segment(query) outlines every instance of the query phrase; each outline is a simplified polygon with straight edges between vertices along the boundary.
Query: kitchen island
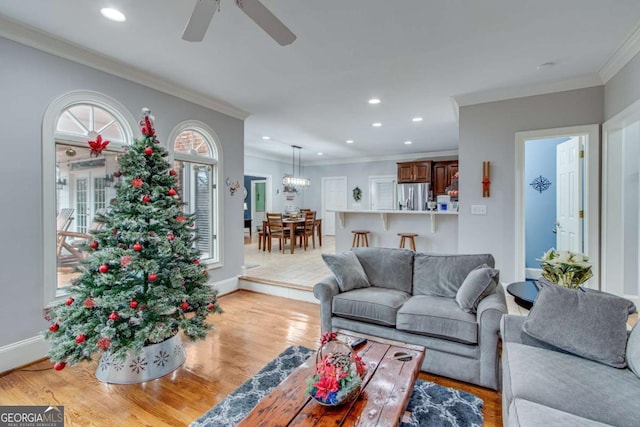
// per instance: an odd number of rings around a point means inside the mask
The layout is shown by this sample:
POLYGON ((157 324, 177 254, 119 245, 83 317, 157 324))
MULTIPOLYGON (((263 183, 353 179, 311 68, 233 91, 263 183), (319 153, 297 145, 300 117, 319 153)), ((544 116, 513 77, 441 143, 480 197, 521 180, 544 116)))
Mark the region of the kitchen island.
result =
POLYGON ((351 231, 358 229, 370 231, 369 238, 369 245, 379 247, 398 247, 400 239, 397 233, 416 233, 420 236, 415 239, 418 252, 457 253, 458 243, 458 228, 457 224, 458 212, 446 211, 377 210, 341 210, 335 211, 336 219, 336 252, 340 252, 350 249, 353 236, 351 231))

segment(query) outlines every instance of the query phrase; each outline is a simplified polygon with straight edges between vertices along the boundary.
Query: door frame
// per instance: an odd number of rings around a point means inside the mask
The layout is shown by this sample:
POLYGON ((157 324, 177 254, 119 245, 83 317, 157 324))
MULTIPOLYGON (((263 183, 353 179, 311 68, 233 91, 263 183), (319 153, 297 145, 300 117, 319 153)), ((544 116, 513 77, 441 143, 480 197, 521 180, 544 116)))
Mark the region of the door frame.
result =
MULTIPOLYGON (((272 208, 272 175, 261 172, 244 171, 243 176, 251 176, 263 178, 266 182, 265 187, 265 212, 271 212, 272 208)), ((251 214, 253 219, 255 211, 255 207, 252 202, 252 210, 251 214)))
POLYGON ((265 201, 265 205, 264 216, 266 219, 266 213, 270 212, 269 207, 269 197, 267 196, 267 192, 269 181, 265 178, 258 180, 251 180, 251 198, 252 196, 251 206, 252 231, 257 231, 257 227, 263 224, 256 221, 256 213, 257 215, 255 200, 253 199, 256 193, 255 188, 257 183, 265 183, 265 195, 264 193, 265 201))
POLYGON ((575 136, 587 136, 587 142, 585 147, 583 175, 584 179, 583 201, 584 215, 584 232, 583 239, 585 252, 589 253, 592 266, 593 277, 590 281, 590 288, 600 289, 600 233, 599 229, 600 217, 600 128, 599 124, 519 132, 515 133, 515 271, 515 281, 525 281, 525 226, 526 222, 525 213, 525 144, 526 140, 546 139, 575 136))

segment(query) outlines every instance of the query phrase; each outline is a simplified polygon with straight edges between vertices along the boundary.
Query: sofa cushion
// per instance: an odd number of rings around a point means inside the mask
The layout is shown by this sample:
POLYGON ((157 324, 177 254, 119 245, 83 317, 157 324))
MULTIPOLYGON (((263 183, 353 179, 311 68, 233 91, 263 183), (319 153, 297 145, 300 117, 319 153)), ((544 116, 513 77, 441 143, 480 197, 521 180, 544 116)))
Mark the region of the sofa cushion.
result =
POLYGON ((462 310, 468 313, 475 313, 479 302, 485 297, 494 291, 499 281, 499 271, 484 264, 469 272, 457 292, 455 299, 462 310))
POLYGON ((333 299, 332 306, 332 312, 336 316, 373 323, 386 326, 395 326, 398 309, 410 298, 409 294, 405 292, 396 290, 376 287, 369 287, 371 288, 358 289, 336 295, 333 299))
POLYGON ((507 398, 509 403, 518 398, 527 400, 592 420, 618 426, 637 426, 638 418, 638 396, 640 396, 640 380, 628 369, 618 369, 593 361, 567 354, 522 344, 503 342, 503 364, 505 362, 503 398, 507 398))
POLYGON ((336 278, 340 291, 344 292, 355 289, 369 287, 370 285, 366 274, 354 253, 349 250, 339 254, 322 254, 323 259, 336 278))
POLYGON ((492 255, 488 254, 460 255, 441 255, 417 253, 414 257, 413 295, 424 295, 439 296, 455 298, 458 290, 467 276, 472 270, 481 265, 486 264, 490 267, 495 267, 495 261, 492 255))
POLYGON ((610 425, 588 419, 555 409, 522 399, 515 399, 509 407, 508 422, 508 427, 537 427, 541 426, 550 427, 602 427, 610 425))
POLYGON ((625 352, 627 337, 626 323, 628 315, 628 305, 625 300, 613 295, 586 292, 568 289, 557 285, 545 285, 541 287, 536 301, 523 325, 523 331, 530 336, 573 354, 618 368, 626 367, 625 352))
POLYGON ((414 333, 448 339, 467 344, 476 344, 478 331, 475 314, 463 312, 453 298, 437 297, 422 295, 411 297, 398 311, 396 329, 414 333))
POLYGON ((382 287, 411 293, 412 289, 413 265, 414 252, 407 249, 381 248, 370 247, 372 248, 354 248, 353 250, 361 264, 372 286, 382 287))
POLYGON ((640 322, 637 322, 630 334, 627 342, 626 357, 627 364, 632 371, 640 378, 640 322))

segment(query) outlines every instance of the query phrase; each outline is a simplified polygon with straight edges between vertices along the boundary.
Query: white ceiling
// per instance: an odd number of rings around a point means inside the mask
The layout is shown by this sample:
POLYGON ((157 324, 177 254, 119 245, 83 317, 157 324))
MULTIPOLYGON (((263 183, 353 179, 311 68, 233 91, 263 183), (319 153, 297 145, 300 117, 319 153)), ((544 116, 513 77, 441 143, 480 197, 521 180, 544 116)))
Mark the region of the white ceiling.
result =
POLYGON ((169 82, 234 107, 249 114, 245 122, 245 152, 260 156, 290 159, 292 143, 303 147, 302 160, 305 164, 365 157, 391 156, 458 149, 457 103, 468 103, 526 93, 602 85, 600 71, 640 23, 640 1, 636 0, 395 0, 262 0, 298 37, 291 46, 281 47, 229 0, 221 0, 221 11, 216 14, 202 43, 183 42, 181 35, 196 0, 1 0, 0 14, 53 36, 127 64, 169 82), (127 22, 120 24, 105 20, 99 13, 100 7, 117 7, 127 15, 127 22), (557 65, 538 71, 537 65, 552 61, 557 65), (383 103, 369 106, 367 99, 378 96, 383 103), (410 121, 415 115, 425 118, 420 124, 410 121), (383 123, 379 129, 371 126, 375 121, 383 123), (262 140, 263 135, 271 136, 270 142, 262 140))

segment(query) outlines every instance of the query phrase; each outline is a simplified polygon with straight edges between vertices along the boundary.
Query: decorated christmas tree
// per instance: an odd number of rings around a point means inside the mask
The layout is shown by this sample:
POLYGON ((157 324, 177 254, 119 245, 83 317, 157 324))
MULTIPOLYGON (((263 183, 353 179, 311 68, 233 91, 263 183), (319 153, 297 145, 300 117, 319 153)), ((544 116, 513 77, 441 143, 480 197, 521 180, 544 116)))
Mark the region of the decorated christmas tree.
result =
MULTIPOLYGON (((100 230, 94 232, 84 248, 89 254, 81 267, 81 275, 74 281, 67 301, 50 309, 46 317, 52 322, 45 337, 51 341, 49 356, 58 370, 81 361, 90 359, 97 351, 109 351, 112 358, 123 358, 131 351, 140 352, 145 345, 161 342, 175 335, 181 329, 186 337, 193 340, 204 338, 211 325, 205 321, 209 313, 222 312, 217 302, 215 290, 207 285, 207 269, 200 263, 194 241, 196 232, 195 215, 182 212, 182 203, 178 194, 176 173, 167 161, 167 151, 158 143, 149 110, 145 109, 140 123, 143 136, 125 149, 119 157, 120 170, 113 174, 120 179, 116 186, 117 195, 107 212, 98 219, 104 224, 100 230)), ((89 143, 93 155, 99 156, 109 143, 99 136, 89 143)))

